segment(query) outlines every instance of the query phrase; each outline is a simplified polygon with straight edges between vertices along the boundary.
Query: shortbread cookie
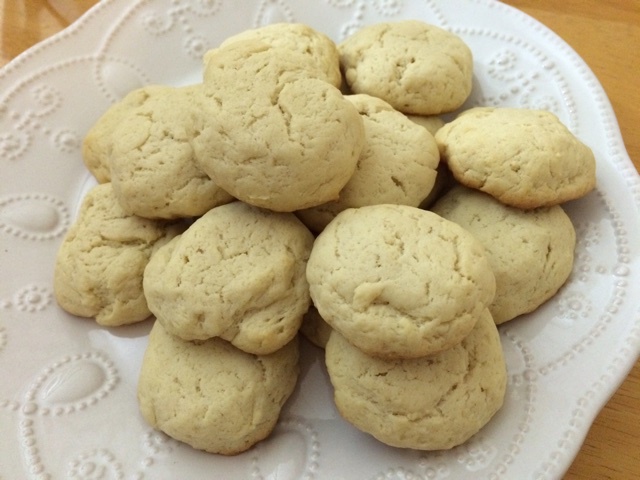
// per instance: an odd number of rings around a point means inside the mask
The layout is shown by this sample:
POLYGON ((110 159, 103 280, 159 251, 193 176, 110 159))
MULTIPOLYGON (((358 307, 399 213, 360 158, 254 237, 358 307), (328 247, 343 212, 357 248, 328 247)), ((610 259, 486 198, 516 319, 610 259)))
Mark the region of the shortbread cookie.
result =
POLYGON ((365 145, 358 161, 356 171, 340 193, 340 199, 297 212, 298 217, 313 231, 320 232, 337 214, 345 209, 378 204, 399 204, 417 207, 427 197, 434 185, 439 158, 438 148, 432 135, 424 128, 410 121, 403 113, 399 112, 382 100, 365 94, 358 94, 345 97, 355 105, 363 119, 365 130, 365 145))
POLYGON ((155 87, 149 97, 141 104, 130 109, 113 133, 113 143, 110 166, 112 183, 116 197, 126 212, 148 218, 176 218, 200 216, 215 206, 230 202, 234 198, 217 185, 196 163, 191 142, 196 133, 201 127, 201 104, 200 85, 185 87, 155 87))
POLYGON ((67 233, 57 253, 54 274, 54 291, 57 302, 65 310, 72 314, 84 317, 94 317, 98 324, 106 326, 117 326, 142 321, 151 315, 144 296, 142 283, 144 270, 150 257, 155 250, 182 231, 181 226, 140 218, 126 214, 116 201, 110 182, 96 186, 88 192, 83 200, 78 217, 67 233))
POLYGON ((131 110, 141 105, 151 97, 162 87, 151 85, 133 90, 119 101, 110 106, 96 121, 85 135, 82 146, 82 157, 86 166, 99 183, 105 183, 110 181, 110 161, 111 153, 114 142, 113 132, 118 126, 123 118, 127 116, 131 110))
POLYGON ((294 389, 298 374, 298 340, 294 339, 278 351, 268 355, 258 356, 245 353, 218 337, 200 342, 188 342, 170 334, 156 321, 150 334, 141 368, 138 385, 138 401, 141 413, 149 424, 170 436, 195 448, 218 454, 233 455, 243 452, 270 434, 275 426, 284 404, 294 389))
POLYGON ((333 329, 331 327, 320 315, 315 306, 311 305, 309 309, 305 314, 301 325, 300 332, 305 338, 318 347, 325 348, 326 344, 333 329))
POLYGON ((384 443, 396 447, 429 450, 449 449, 463 443, 487 424, 503 404, 506 390, 507 372, 497 329, 488 311, 484 310, 469 335, 458 344, 436 355, 414 359, 388 360, 368 356, 352 345, 337 332, 332 333, 326 347, 325 357, 337 407, 343 417, 357 428, 373 436, 384 443))
POLYGON ((570 219, 559 205, 529 210, 524 210, 505 205, 483 192, 458 186, 439 199, 432 209, 435 213, 458 224, 473 234, 484 246, 496 279, 496 295, 489 308, 496 323, 500 324, 536 309, 554 295, 567 280, 572 271, 576 239, 575 231, 570 219))
POLYGON ((510 108, 477 107, 466 111, 438 131, 436 136, 442 159, 446 162, 456 179, 463 185, 484 191, 508 205, 526 209, 555 205, 584 196, 596 186, 596 166, 593 152, 567 129, 554 114, 548 111, 510 108))
POLYGON ((206 125, 193 142, 198 161, 204 171, 233 196, 250 204, 276 211, 292 211, 317 205, 334 200, 352 175, 364 143, 364 129, 362 119, 355 108, 337 88, 324 81, 313 78, 285 51, 258 41, 237 41, 208 55, 205 76, 208 97, 206 125))
POLYGON ((288 50, 290 55, 298 56, 298 64, 307 65, 310 76, 326 81, 339 88, 342 82, 342 77, 340 69, 339 52, 334 42, 325 34, 315 30, 307 25, 299 23, 277 23, 247 30, 227 38, 219 47, 224 48, 234 42, 241 40, 258 40, 276 47, 288 50))
POLYGON ((401 205, 377 205, 342 211, 316 239, 307 267, 307 277, 313 302, 323 318, 357 347, 371 355, 390 358, 415 357, 433 354, 459 343, 472 329, 479 315, 492 302, 495 291, 495 280, 483 247, 471 234, 456 224, 428 211, 401 205))
POLYGON ((402 112, 421 115, 432 115, 453 111, 461 106, 471 93, 473 65, 471 50, 459 37, 438 27, 414 19, 395 22, 380 23, 364 27, 338 45, 341 57, 341 63, 346 81, 353 93, 366 93, 383 99, 402 112))
POLYGON ((295 336, 310 302, 305 273, 306 263, 313 244, 313 237, 306 227, 291 213, 277 213, 255 208, 239 201, 212 209, 193 223, 186 232, 157 251, 147 266, 144 276, 144 290, 150 309, 169 332, 187 340, 201 340, 213 337, 221 337, 244 351, 256 354, 268 354, 280 348, 295 336))

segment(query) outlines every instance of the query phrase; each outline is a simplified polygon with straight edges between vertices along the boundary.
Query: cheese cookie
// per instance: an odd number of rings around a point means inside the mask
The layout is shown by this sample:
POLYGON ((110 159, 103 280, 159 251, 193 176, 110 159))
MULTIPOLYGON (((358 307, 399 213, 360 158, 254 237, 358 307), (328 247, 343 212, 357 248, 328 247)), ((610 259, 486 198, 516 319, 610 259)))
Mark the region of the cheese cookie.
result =
POLYGON ((132 90, 120 100, 109 107, 95 122, 84 137, 82 145, 82 157, 85 165, 99 183, 105 183, 110 181, 110 159, 114 141, 113 132, 118 126, 123 118, 127 116, 131 110, 141 105, 157 92, 165 87, 150 85, 132 90))
POLYGON ((305 314, 300 328, 300 332, 305 338, 318 347, 325 348, 327 342, 332 331, 332 328, 323 320, 315 306, 311 305, 309 309, 305 314))

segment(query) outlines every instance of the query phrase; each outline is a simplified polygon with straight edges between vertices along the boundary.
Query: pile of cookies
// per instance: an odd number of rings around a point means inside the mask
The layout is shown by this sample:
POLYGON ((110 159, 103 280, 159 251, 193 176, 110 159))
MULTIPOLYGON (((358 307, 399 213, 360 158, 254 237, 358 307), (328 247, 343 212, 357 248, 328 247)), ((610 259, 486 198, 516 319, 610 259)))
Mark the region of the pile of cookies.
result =
POLYGON ((472 92, 473 62, 470 49, 454 34, 417 20, 367 26, 338 45, 322 33, 302 24, 275 24, 234 35, 205 55, 203 82, 185 87, 147 86, 133 91, 103 114, 84 138, 83 160, 100 184, 85 196, 79 215, 61 245, 55 264, 54 292, 61 308, 109 327, 138 322, 155 315, 139 378, 138 401, 147 423, 198 449, 228 455, 239 454, 270 434, 298 380, 299 334, 323 349, 337 408, 346 420, 388 445, 425 450, 448 449, 464 442, 483 427, 504 404, 507 376, 497 325, 535 309, 559 291, 572 270, 576 232, 560 204, 587 194, 596 185, 593 153, 547 111, 473 107, 446 124, 438 115, 459 110, 472 92))

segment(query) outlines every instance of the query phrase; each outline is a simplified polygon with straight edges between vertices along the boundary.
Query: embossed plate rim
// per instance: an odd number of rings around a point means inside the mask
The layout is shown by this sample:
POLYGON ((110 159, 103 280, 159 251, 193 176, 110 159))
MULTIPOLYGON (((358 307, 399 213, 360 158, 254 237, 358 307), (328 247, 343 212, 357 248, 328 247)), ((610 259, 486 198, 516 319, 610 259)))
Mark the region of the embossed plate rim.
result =
MULTIPOLYGON (((84 58, 88 63, 100 55, 107 59, 110 54, 123 52, 110 50, 111 37, 105 42, 104 31, 119 29, 121 23, 127 22, 139 11, 150 5, 159 4, 161 0, 140 0, 132 4, 124 0, 102 0, 77 22, 61 33, 45 41, 19 56, 0 71, 0 120, 9 110, 6 94, 26 88, 34 78, 47 78, 49 65, 59 65, 59 69, 69 69, 73 65, 81 64, 84 58)), ((543 43, 542 49, 550 45, 559 50, 556 58, 568 60, 569 65, 558 65, 552 68, 564 69, 562 75, 569 77, 576 76, 580 85, 590 92, 595 92, 598 117, 603 123, 601 155, 611 164, 605 169, 603 181, 620 180, 627 187, 619 194, 631 199, 635 206, 636 211, 640 211, 640 179, 625 150, 618 125, 606 96, 596 78, 579 56, 560 38, 541 24, 525 14, 505 5, 482 0, 468 0, 469 12, 482 11, 484 15, 493 15, 496 22, 508 17, 514 20, 515 30, 524 24, 527 33, 543 43)), ((591 377, 585 391, 581 391, 579 402, 574 407, 572 417, 567 420, 573 424, 563 432, 566 438, 556 438, 557 445, 550 449, 544 449, 534 452, 542 456, 532 461, 532 455, 526 456, 514 454, 511 459, 501 451, 501 465, 507 473, 512 474, 513 463, 518 464, 524 462, 528 473, 560 476, 570 464, 597 413, 617 388, 633 365, 640 351, 640 306, 634 305, 629 330, 614 321, 615 325, 630 335, 627 344, 620 342, 621 352, 609 358, 609 362, 596 379, 591 377)), ((36 314, 49 308, 51 303, 50 292, 41 286, 47 283, 45 279, 38 283, 30 283, 12 296, 8 295, 10 286, 0 282, 0 305, 7 313, 8 322, 16 321, 31 322, 30 314, 18 311, 19 307, 36 314)), ((28 434, 36 414, 47 420, 56 415, 56 410, 45 411, 34 402, 21 403, 17 400, 3 398, 0 394, 0 415, 17 415, 21 420, 20 432, 22 440, 28 443, 34 434, 28 434)), ((138 359, 140 344, 135 342, 145 333, 145 325, 111 332, 107 336, 97 332, 92 344, 94 348, 123 350, 138 359), (135 344, 131 349, 127 343, 135 344)), ((14 190, 10 199, 34 204, 51 206, 60 218, 57 227, 51 235, 55 236, 60 228, 67 228, 72 208, 57 206, 56 198, 41 194, 28 195, 26 199, 19 196, 23 194, 19 179, 11 185, 1 184, 0 201, 6 200, 6 191, 14 190)), ((105 389, 112 388, 114 377, 112 360, 117 363, 119 359, 102 358, 99 354, 90 354, 74 354, 55 361, 49 369, 55 373, 71 365, 84 364, 86 368, 102 368, 106 379, 105 389)), ((437 473, 436 465, 443 468, 440 455, 434 455, 426 464, 423 457, 414 458, 412 463, 391 465, 379 474, 390 478, 406 478, 418 472, 424 476, 437 473)), ((35 128, 41 136, 45 135, 57 142, 54 146, 61 150, 77 148, 78 138, 74 137, 73 132, 64 130, 57 132, 54 127, 49 127, 43 124, 35 127, 32 123, 28 128, 35 128)), ((371 3, 381 10, 420 5, 424 9, 437 6, 438 2, 425 0, 386 2, 380 0, 371 3)), ((367 456, 384 453, 380 446, 347 429, 347 438, 367 445, 367 452, 363 454, 362 466, 366 461, 367 456)), ((278 437, 283 437, 282 432, 289 428, 309 432, 313 430, 312 426, 294 415, 282 421, 278 437)), ((160 453, 168 448, 159 438, 146 436, 145 441, 154 445, 156 453, 147 455, 144 460, 151 465, 162 460, 160 453)), ((31 469, 31 476, 38 479, 39 456, 44 456, 46 452, 31 448, 23 459, 31 469)), ((339 5, 343 8, 359 7, 361 17, 366 17, 374 7, 364 7, 365 2, 358 0, 333 0, 325 3, 339 5)), ((77 204, 78 197, 88 186, 88 179, 84 177, 69 187, 72 191, 66 198, 71 207, 77 204)), ((36 395, 48 380, 34 378, 29 390, 21 392, 27 397, 36 395)), ((11 330, 0 320, 0 362, 2 349, 12 342, 6 333, 11 330)), ((86 452, 69 464, 68 471, 80 476, 78 467, 86 458, 86 452)), ((37 270, 26 269, 15 272, 15 283, 23 281, 37 270)), ((164 1, 166 9, 173 8, 175 13, 185 5, 181 0, 164 1)), ((310 478, 316 478, 324 472, 320 461, 320 470, 314 470, 311 464, 304 466, 310 478)), ((81 402, 67 407, 69 411, 60 410, 59 415, 69 415, 83 408, 81 402)), ((31 111, 31 116, 16 115, 16 121, 38 121, 37 111, 31 111)), ((40 106, 55 100, 46 89, 41 91, 40 106)), ((481 448, 468 457, 476 460, 483 455, 493 454, 490 444, 485 452, 481 448)), ((262 474, 253 456, 247 462, 254 462, 252 476, 258 479, 262 474)), ((109 466, 108 455, 95 450, 92 462, 101 458, 109 466)), ((513 376, 526 383, 526 375, 537 375, 536 372, 526 371, 513 376)), ((269 454, 269 443, 256 448, 256 456, 264 453, 269 454)), ((116 364, 122 371, 121 375, 126 381, 134 372, 125 372, 126 365, 116 364)), ((463 34, 469 34, 471 30, 454 25, 449 25, 455 32, 457 28, 463 34)), ((307 359, 306 369, 318 369, 313 359, 307 359)), ((208 4, 214 6, 225 2, 200 2, 200 8, 206 9, 208 4)), ((307 455, 322 455, 321 450, 311 448, 307 455)), ((85 323, 81 327, 84 334, 90 334, 91 328, 85 323)), ((561 367, 555 371, 551 369, 550 376, 556 374, 562 380, 561 367)), ((520 331, 515 329, 511 335, 517 344, 520 331)), ((634 234, 638 232, 639 226, 635 224, 628 226, 634 234)), ((273 5, 287 5, 285 0, 266 3, 273 5)), ((636 254, 632 266, 637 269, 637 252, 632 249, 631 254, 636 254)), ((318 434, 311 432, 307 439, 318 439, 318 434)), ((43 247, 49 257, 54 250, 43 247)), ((469 447, 483 447, 482 441, 469 447)), ((466 468, 472 473, 473 464, 469 463, 466 468)), ((17 385, 21 379, 17 376, 13 379, 17 385)), ((488 19, 484 18, 478 24, 484 25, 488 19)), ((513 448, 523 444, 511 442, 513 448)), ((0 477, 8 474, 0 469, 0 477)), ((505 33, 509 31, 508 26, 503 25, 505 33)), ((35 148, 44 147, 36 142, 35 148)), ((46 272, 39 279, 48 277, 46 272)), ((122 68, 129 68, 123 64, 118 64, 122 68)), ((15 170, 20 167, 10 164, 15 170)), ((60 158, 66 158, 63 151, 60 158)), ((506 338, 511 330, 507 329, 506 338)), ((46 384, 51 390, 53 385, 46 384)), ((311 403, 309 398, 302 399, 311 403)), ((446 457, 447 461, 451 461, 451 457, 446 457)), ((92 114, 98 113, 95 108, 92 114)), ((10 98, 17 98, 17 94, 10 98)))

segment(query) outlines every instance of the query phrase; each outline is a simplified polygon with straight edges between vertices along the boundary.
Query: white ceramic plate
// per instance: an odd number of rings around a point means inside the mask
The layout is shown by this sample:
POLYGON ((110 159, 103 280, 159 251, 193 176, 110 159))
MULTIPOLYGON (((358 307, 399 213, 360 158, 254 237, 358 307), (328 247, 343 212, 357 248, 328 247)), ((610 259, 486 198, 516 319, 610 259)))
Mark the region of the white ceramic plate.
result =
POLYGON ((572 460, 596 414, 626 375, 640 351, 640 297, 635 290, 640 283, 640 180, 625 151, 610 104, 592 72, 566 44, 542 25, 510 7, 483 0, 317 0, 228 0, 105 0, 69 29, 20 56, 0 72, 0 372, 0 479, 165 479, 188 478, 245 479, 511 479, 560 477, 572 460), (364 24, 416 17, 452 30, 469 43, 475 55, 476 79, 470 105, 481 104, 549 108, 595 151, 598 164, 598 190, 567 207, 579 234, 575 271, 559 295, 535 313, 505 325, 501 331, 510 376, 506 404, 489 425, 467 443, 448 452, 424 453, 388 448, 343 422, 332 405, 332 394, 319 352, 308 347, 299 385, 271 438, 244 454, 230 459, 197 452, 149 429, 140 417, 135 398, 136 379, 150 323, 118 329, 99 328, 93 321, 71 317, 58 309, 52 296, 52 270, 55 253, 83 195, 92 182, 80 159, 81 137, 107 107, 131 89, 148 83, 183 84, 199 80, 201 54, 234 32, 275 21, 305 22, 339 40, 364 24))

